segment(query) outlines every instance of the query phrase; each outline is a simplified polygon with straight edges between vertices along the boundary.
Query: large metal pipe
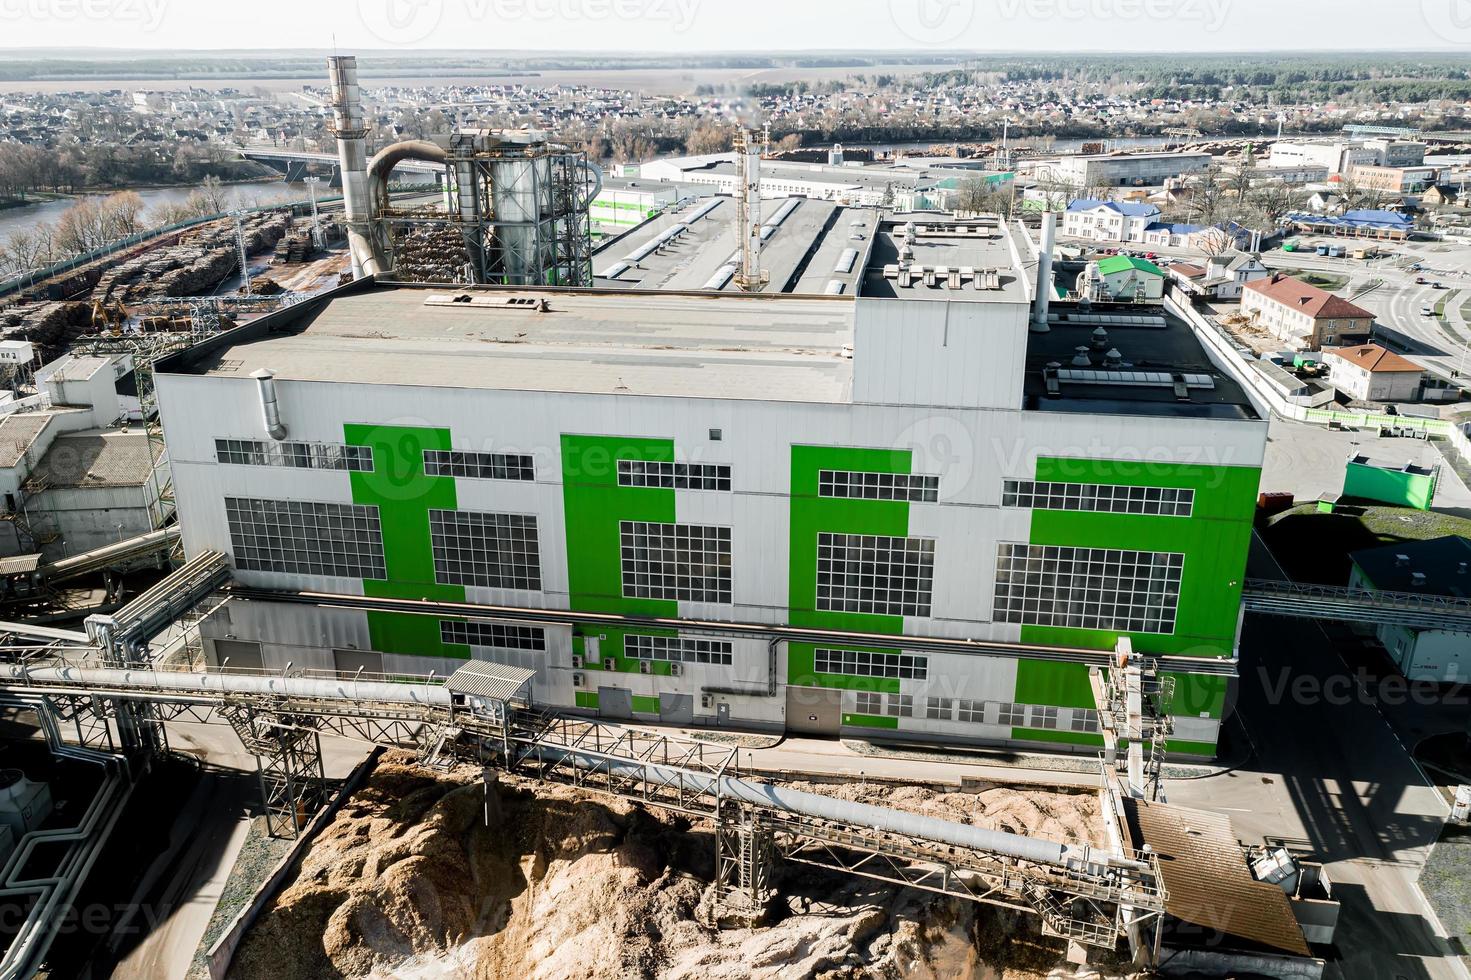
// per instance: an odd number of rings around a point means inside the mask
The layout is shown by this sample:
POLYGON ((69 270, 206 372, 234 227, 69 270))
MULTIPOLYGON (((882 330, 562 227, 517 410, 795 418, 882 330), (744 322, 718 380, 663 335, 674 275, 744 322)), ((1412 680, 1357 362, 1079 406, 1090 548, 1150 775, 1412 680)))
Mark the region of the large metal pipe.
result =
POLYGON ((1056 243, 1056 213, 1048 210, 1043 216, 1039 257, 1037 273, 1037 287, 1033 307, 1032 332, 1044 333, 1050 330, 1048 319, 1050 304, 1054 292, 1053 277, 1053 253, 1056 243))
POLYGON ((282 420, 276 390, 274 373, 264 368, 253 372, 251 376, 257 383, 264 427, 267 433, 273 440, 282 441, 288 436, 288 429, 282 420))
POLYGON ((362 261, 371 254, 371 207, 367 186, 367 163, 366 140, 368 130, 363 112, 355 56, 333 56, 328 58, 334 133, 337 143, 343 194, 344 219, 347 225, 353 276, 358 279, 370 274, 362 261))

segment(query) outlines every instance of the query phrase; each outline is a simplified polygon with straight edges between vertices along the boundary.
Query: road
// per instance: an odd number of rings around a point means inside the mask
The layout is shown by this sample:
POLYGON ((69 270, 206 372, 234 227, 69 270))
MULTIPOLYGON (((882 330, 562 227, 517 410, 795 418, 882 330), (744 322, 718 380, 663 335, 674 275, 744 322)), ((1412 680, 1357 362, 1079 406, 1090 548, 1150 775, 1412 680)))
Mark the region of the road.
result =
MULTIPOLYGON (((1430 848, 1440 832, 1447 808, 1438 791, 1426 780, 1368 693, 1352 683, 1353 675, 1316 622, 1248 616, 1242 636, 1242 676, 1237 714, 1255 750, 1250 761, 1225 774, 1166 784, 1169 802, 1228 813, 1241 840, 1260 843, 1270 837, 1300 841, 1326 863, 1343 910, 1336 937, 1341 960, 1330 964, 1330 977, 1352 980, 1466 980, 1471 975, 1431 916, 1416 882, 1430 848), (1344 681, 1341 691, 1321 683, 1331 677, 1344 681)), ((1258 544, 1250 560, 1252 576, 1281 577, 1269 555, 1258 544)))

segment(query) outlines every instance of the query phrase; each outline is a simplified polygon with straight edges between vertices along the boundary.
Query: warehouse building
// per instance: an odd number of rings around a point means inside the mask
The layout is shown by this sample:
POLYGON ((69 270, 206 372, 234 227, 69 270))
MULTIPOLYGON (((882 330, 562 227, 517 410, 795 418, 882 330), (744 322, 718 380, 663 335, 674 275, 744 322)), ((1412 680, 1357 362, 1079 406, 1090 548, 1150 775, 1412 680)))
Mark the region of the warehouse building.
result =
POLYGON ((1151 153, 1118 153, 1069 156, 1037 165, 1035 169, 1037 177, 1087 189, 1113 187, 1159 187, 1169 181, 1206 170, 1214 160, 1209 153, 1181 152, 1155 152, 1151 153))
POLYGON ((1176 678, 1174 752, 1213 755, 1235 653, 1242 578, 1267 429, 1241 389, 1213 364, 1188 327, 1156 310, 1145 316, 1074 310, 1033 319, 1036 274, 1017 230, 991 219, 918 225, 883 221, 868 239, 855 292, 844 296, 406 286, 366 279, 233 330, 159 363, 157 378, 186 550, 226 552, 247 595, 204 625, 215 660, 241 665, 445 674, 470 657, 532 668, 537 700, 613 718, 1090 750, 1101 744, 1084 651, 1111 651, 1124 636, 1176 678))

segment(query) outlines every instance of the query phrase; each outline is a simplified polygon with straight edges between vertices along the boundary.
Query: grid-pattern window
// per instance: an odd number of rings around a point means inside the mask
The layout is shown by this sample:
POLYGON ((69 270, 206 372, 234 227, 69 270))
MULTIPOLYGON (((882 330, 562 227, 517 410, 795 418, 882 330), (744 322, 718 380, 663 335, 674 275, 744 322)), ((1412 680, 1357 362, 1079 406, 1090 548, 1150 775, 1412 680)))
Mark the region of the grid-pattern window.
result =
POLYGON ((431 509, 429 513, 436 582, 446 584, 522 590, 541 589, 538 529, 536 516, 431 509))
POLYGON ((443 620, 439 623, 443 643, 505 649, 541 651, 546 649, 545 630, 540 627, 501 623, 471 622, 443 620))
POLYGON ((1184 555, 1173 553, 1002 543, 998 549, 993 616, 996 621, 1032 625, 1166 634, 1174 631, 1184 555))
POLYGON ((933 581, 935 540, 821 532, 818 541, 817 606, 819 610, 922 617, 930 616, 933 581))
POLYGON ((386 570, 379 513, 377 507, 348 504, 225 497, 226 515, 237 569, 368 579, 386 579, 386 570))
POLYGON ((891 694, 886 696, 886 715, 894 717, 913 717, 913 695, 891 694))
POLYGON ((930 720, 951 720, 953 713, 953 700, 948 698, 928 697, 926 705, 926 718, 930 720))
POLYGON ((215 448, 218 461, 223 464, 268 466, 363 472, 371 472, 374 466, 371 447, 296 441, 278 443, 244 439, 215 439, 215 448))
POLYGON ((938 476, 929 475, 822 470, 819 474, 819 497, 907 501, 914 502, 934 502, 938 500, 938 476))
POLYGON ((728 665, 733 663, 732 642, 691 637, 631 634, 625 637, 625 655, 631 659, 674 661, 689 663, 728 665))
POLYGON ((925 679, 927 675, 927 657, 908 654, 892 654, 862 651, 837 650, 820 648, 815 650, 815 669, 819 673, 872 677, 885 677, 907 679, 925 679))
POLYGON ((731 533, 727 527, 624 521, 620 523, 622 584, 624 597, 675 600, 693 602, 731 603, 731 533))
POLYGON ((1091 709, 1073 709, 1070 724, 1070 730, 1074 732, 1096 732, 1100 730, 1098 711, 1091 709))
POLYGON ((968 723, 981 724, 985 722, 985 703, 981 701, 959 699, 957 703, 957 721, 968 723))
POLYGON ((1002 507, 1188 517, 1193 511, 1194 489, 1006 480, 1003 485, 1002 507))
POLYGON ((1021 704, 1002 702, 997 704, 997 724, 1009 726, 1026 726, 1026 706, 1021 704))
POLYGON ((533 456, 520 454, 468 452, 440 450, 424 450, 424 470, 428 476, 479 479, 530 481, 535 479, 533 456))
POLYGON ((1044 729, 1054 729, 1058 727, 1059 708, 1053 706, 1030 706, 1030 727, 1044 729))
POLYGON ((618 464, 618 485, 628 487, 648 487, 687 490, 731 490, 731 468, 724 464, 705 464, 619 459, 618 464))
POLYGON ((856 695, 856 709, 857 713, 877 716, 883 714, 881 694, 870 692, 861 692, 856 695))

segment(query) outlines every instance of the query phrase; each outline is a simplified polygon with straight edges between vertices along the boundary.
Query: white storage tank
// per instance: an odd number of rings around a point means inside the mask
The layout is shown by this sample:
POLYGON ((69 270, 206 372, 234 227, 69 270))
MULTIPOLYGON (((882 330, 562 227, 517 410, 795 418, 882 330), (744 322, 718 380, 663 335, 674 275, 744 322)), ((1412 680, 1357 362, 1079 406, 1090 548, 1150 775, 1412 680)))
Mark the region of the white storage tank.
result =
POLYGON ((0 769, 0 824, 8 828, 17 840, 26 834, 39 828, 52 812, 52 801, 49 784, 29 780, 20 769, 0 769))

